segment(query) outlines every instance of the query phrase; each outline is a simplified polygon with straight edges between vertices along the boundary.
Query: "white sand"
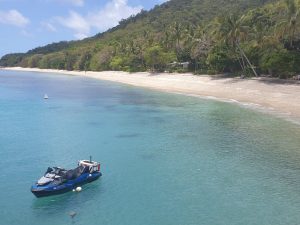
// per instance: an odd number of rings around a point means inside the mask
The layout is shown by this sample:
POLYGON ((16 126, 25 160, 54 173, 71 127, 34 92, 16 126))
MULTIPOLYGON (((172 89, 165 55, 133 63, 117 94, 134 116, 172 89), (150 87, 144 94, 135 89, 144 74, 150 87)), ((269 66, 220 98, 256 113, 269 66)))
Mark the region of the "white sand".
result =
POLYGON ((110 71, 104 72, 92 72, 66 71, 46 69, 26 68, 12 67, 14 68, 0 68, 4 70, 26 71, 54 73, 83 76, 99 79, 123 83, 136 86, 154 89, 162 91, 191 95, 202 97, 214 97, 221 100, 233 102, 237 101, 244 105, 257 106, 257 108, 265 109, 300 120, 300 83, 285 83, 276 79, 266 78, 238 79, 240 78, 220 78, 212 76, 197 76, 190 74, 174 74, 162 73, 158 74, 144 73, 137 73, 115 72, 110 71))

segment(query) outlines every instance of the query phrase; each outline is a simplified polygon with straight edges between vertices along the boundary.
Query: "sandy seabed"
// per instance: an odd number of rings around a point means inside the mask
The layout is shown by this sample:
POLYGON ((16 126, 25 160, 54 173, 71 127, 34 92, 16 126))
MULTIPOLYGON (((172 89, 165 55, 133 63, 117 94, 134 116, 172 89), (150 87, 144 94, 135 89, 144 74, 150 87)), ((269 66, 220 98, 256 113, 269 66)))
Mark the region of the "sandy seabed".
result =
POLYGON ((202 75, 198 76, 190 74, 150 73, 146 72, 132 73, 113 71, 98 72, 70 71, 46 69, 13 67, 9 68, 0 68, 6 70, 53 73, 81 76, 110 81, 122 83, 140 87, 149 88, 162 91, 215 99, 230 102, 237 103, 247 107, 255 108, 269 112, 275 113, 280 116, 293 119, 295 121, 300 122, 300 82, 292 82, 269 78, 253 78, 249 79, 231 78, 226 78, 218 76, 214 76, 202 75))

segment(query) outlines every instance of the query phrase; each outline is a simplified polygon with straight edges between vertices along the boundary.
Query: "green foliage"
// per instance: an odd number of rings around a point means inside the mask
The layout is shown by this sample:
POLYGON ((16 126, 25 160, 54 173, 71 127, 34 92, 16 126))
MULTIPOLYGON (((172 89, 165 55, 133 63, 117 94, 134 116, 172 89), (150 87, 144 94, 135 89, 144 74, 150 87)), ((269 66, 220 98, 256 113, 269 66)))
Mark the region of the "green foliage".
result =
POLYGON ((89 66, 89 69, 95 71, 100 71, 109 70, 110 68, 110 63, 114 53, 112 52, 114 51, 112 47, 108 46, 108 47, 102 49, 102 51, 97 52, 91 55, 89 66))
POLYGON ((60 70, 65 68, 66 60, 65 54, 61 53, 60 54, 56 54, 52 56, 47 59, 46 57, 45 59, 43 58, 40 62, 40 68, 42 65, 42 63, 45 63, 47 66, 44 65, 44 68, 50 67, 51 68, 60 69, 60 70))
POLYGON ((282 78, 288 78, 295 74, 300 72, 300 54, 296 52, 289 52, 286 50, 283 50, 279 51, 275 51, 266 53, 262 58, 261 64, 261 68, 266 72, 268 72, 272 75, 277 75, 282 78))
POLYGON ((0 66, 8 67, 13 66, 18 66, 19 64, 23 59, 23 57, 26 55, 19 53, 21 54, 8 54, 2 57, 0 61, 0 66))
POLYGON ((172 62, 175 58, 174 54, 166 53, 163 51, 162 47, 158 46, 154 46, 147 49, 146 50, 145 55, 145 59, 146 65, 150 67, 152 71, 164 71, 168 63, 172 62))
POLYGON ((122 57, 118 56, 114 56, 116 57, 113 57, 110 63, 110 67, 112 70, 121 71, 126 69, 126 60, 122 57))
POLYGON ((86 71, 88 70, 90 66, 91 54, 90 52, 86 52, 81 55, 80 56, 77 67, 80 71, 86 71))
POLYGON ((28 51, 28 54, 46 54, 55 52, 63 50, 66 48, 67 48, 73 44, 71 43, 75 43, 74 42, 70 42, 62 41, 57 43, 49 44, 43 47, 39 47, 32 50, 28 51))
POLYGON ((36 55, 31 55, 33 56, 29 57, 28 62, 28 66, 32 68, 34 68, 38 67, 40 59, 41 60, 43 56, 44 55, 38 54, 34 54, 36 55))
POLYGON ((133 55, 128 56, 126 63, 127 63, 127 70, 128 72, 132 72, 145 71, 146 69, 145 61, 144 58, 136 55, 131 54, 133 55))
POLYGON ((226 45, 220 45, 222 46, 217 46, 213 48, 211 52, 208 54, 207 61, 206 63, 209 65, 210 69, 210 71, 221 72, 234 72, 237 68, 238 61, 235 59, 232 53, 230 53, 230 50, 228 46, 226 45))

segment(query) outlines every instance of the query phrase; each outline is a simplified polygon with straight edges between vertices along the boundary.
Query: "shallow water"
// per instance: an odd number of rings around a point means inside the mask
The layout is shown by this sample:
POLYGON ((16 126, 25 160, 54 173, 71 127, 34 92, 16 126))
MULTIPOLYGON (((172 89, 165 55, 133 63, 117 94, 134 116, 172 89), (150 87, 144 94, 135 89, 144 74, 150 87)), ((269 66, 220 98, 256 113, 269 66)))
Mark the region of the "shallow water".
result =
POLYGON ((80 77, 49 74, 0 71, 0 157, 1 161, 0 186, 0 224, 18 225, 54 224, 163 225, 190 225, 194 224, 239 225, 259 225, 264 224, 281 225, 294 225, 300 223, 300 127, 296 125, 271 116, 230 104, 178 95, 155 92, 123 85, 80 77), (75 167, 78 159, 88 159, 90 154, 102 163, 103 176, 97 181, 84 186, 81 193, 67 193, 63 195, 37 199, 30 192, 30 186, 40 177, 47 167, 57 165, 69 168, 75 167), (72 210, 78 213, 73 221, 68 215, 72 210), (42 99, 45 93, 49 95, 49 100, 42 99))

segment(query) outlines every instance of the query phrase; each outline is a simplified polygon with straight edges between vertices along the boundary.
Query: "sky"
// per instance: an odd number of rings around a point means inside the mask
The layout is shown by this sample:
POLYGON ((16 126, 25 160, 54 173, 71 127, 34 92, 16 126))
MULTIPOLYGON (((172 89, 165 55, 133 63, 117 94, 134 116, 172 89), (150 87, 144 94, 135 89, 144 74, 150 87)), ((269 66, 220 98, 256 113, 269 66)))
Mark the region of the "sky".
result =
POLYGON ((117 25, 120 20, 139 13, 143 9, 148 10, 159 4, 167 0, 0 0, 0 57, 8 53, 25 52, 36 47, 43 46, 50 43, 67 40, 79 40, 96 34, 104 31, 117 25))

